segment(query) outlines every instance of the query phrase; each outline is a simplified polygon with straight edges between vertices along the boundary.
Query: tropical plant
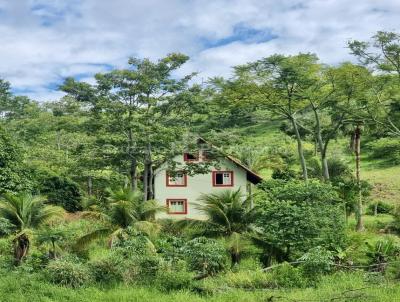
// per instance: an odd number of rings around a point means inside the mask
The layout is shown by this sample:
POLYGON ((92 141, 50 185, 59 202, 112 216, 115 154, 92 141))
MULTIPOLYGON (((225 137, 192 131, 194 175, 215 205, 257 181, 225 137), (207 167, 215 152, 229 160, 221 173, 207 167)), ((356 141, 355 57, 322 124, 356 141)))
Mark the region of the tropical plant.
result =
POLYGON ((51 259, 57 259, 62 249, 61 247, 61 243, 65 240, 66 236, 65 230, 64 230, 60 228, 49 227, 44 229, 40 231, 37 237, 37 242, 41 245, 48 249, 48 257, 51 259))
POLYGON ((370 258, 370 262, 374 271, 384 272, 389 261, 396 259, 400 254, 400 244, 398 239, 394 236, 390 236, 378 241, 374 244, 367 243, 368 250, 366 255, 370 258))
POLYGON ((225 269, 227 261, 227 256, 226 252, 222 243, 214 239, 210 239, 203 237, 195 238, 188 242, 182 250, 186 260, 191 270, 199 272, 200 275, 195 278, 197 279, 201 279, 211 275, 213 275, 225 269))
POLYGON ((197 209, 204 213, 208 219, 204 221, 196 221, 195 224, 199 225, 203 234, 215 237, 223 237, 226 239, 227 247, 231 256, 232 265, 239 264, 241 255, 248 244, 251 235, 255 233, 254 224, 258 216, 259 212, 257 205, 252 208, 250 198, 245 198, 239 190, 234 191, 226 190, 218 193, 204 194, 199 198, 200 203, 196 205, 197 209))
POLYGON ((28 253, 30 246, 30 235, 33 229, 35 229, 43 225, 53 219, 62 216, 63 212, 62 208, 45 204, 46 198, 40 195, 35 196, 28 193, 22 193, 16 194, 6 193, 0 200, 0 217, 7 219, 13 226, 16 229, 17 233, 14 240, 14 256, 17 264, 21 263, 28 253))
POLYGON ((97 211, 85 211, 83 216, 99 218, 105 222, 105 226, 85 235, 78 239, 76 246, 79 250, 97 238, 109 237, 109 246, 112 247, 117 238, 122 239, 125 237, 127 228, 132 227, 138 231, 146 234, 151 240, 155 237, 159 230, 159 226, 155 221, 155 214, 165 210, 164 206, 160 206, 155 200, 149 200, 145 201, 141 193, 137 191, 133 191, 129 188, 120 188, 116 190, 107 189, 109 194, 107 207, 101 208, 97 211))

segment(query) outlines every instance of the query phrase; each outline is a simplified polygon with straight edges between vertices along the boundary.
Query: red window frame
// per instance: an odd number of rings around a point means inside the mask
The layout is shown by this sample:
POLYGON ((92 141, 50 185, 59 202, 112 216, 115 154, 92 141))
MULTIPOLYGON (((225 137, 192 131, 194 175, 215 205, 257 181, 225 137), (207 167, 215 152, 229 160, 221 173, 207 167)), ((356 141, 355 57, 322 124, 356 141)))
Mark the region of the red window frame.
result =
POLYGON ((172 199, 166 199, 166 203, 168 214, 187 214, 188 212, 188 206, 187 199, 183 198, 174 198, 172 199), (182 212, 171 212, 170 209, 170 203, 174 201, 183 201, 184 203, 184 211, 182 212))
POLYGON ((233 187, 234 185, 234 175, 233 171, 223 171, 217 170, 219 171, 212 171, 212 181, 213 187, 233 187), (231 183, 229 184, 217 184, 216 181, 216 174, 218 173, 229 173, 231 176, 231 183))
POLYGON ((170 184, 169 179, 169 174, 170 173, 166 172, 166 186, 169 187, 187 187, 187 174, 182 171, 177 171, 175 172, 179 172, 183 173, 184 184, 180 185, 174 184, 170 184))
POLYGON ((199 160, 199 153, 198 151, 195 157, 195 159, 192 159, 188 158, 188 154, 190 154, 194 156, 195 154, 190 153, 186 152, 185 152, 183 156, 184 161, 187 162, 194 162, 199 160))

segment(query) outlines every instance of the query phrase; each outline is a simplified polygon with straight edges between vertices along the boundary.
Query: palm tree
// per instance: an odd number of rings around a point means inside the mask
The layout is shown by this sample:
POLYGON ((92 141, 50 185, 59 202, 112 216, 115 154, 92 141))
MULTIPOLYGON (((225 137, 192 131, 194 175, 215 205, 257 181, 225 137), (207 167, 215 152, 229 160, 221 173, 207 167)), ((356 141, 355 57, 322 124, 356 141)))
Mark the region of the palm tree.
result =
POLYGON ((195 207, 207 216, 207 220, 203 221, 196 221, 195 224, 200 225, 204 235, 208 235, 216 237, 221 237, 225 238, 233 265, 239 264, 241 255, 249 242, 251 235, 255 233, 254 223, 258 216, 259 210, 257 206, 252 206, 249 198, 245 198, 239 190, 235 191, 227 190, 218 193, 204 194, 199 198, 200 203, 195 207))
POLYGON ((157 233, 159 228, 155 221, 155 215, 159 212, 164 211, 165 207, 161 206, 154 200, 150 200, 144 201, 142 194, 137 191, 133 191, 129 188, 120 188, 116 190, 107 189, 109 194, 108 201, 109 206, 101 209, 83 212, 83 215, 87 217, 96 217, 102 219, 105 223, 105 227, 96 230, 78 239, 76 248, 81 249, 86 246, 92 241, 99 238, 105 237, 109 237, 109 246, 112 247, 116 238, 122 238, 127 228, 132 227, 136 230, 146 234, 149 238, 153 238, 157 233))
POLYGON ((64 212, 62 208, 45 204, 46 198, 38 195, 34 196, 28 193, 12 194, 6 192, 0 200, 0 217, 8 220, 17 232, 14 241, 14 255, 16 264, 20 264, 28 253, 30 246, 30 236, 31 230, 39 227, 57 217, 61 217, 64 212))

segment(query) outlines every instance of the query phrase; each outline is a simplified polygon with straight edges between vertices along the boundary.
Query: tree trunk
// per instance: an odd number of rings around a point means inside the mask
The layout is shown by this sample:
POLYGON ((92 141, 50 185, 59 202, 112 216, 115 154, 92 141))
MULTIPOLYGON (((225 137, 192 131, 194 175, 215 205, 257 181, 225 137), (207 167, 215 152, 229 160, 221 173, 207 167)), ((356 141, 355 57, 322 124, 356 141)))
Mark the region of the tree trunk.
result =
POLYGON ((303 177, 306 182, 308 179, 308 175, 306 163, 304 155, 302 142, 301 138, 296 121, 294 117, 291 117, 291 120, 293 128, 295 132, 297 143, 297 147, 301 165, 302 169, 303 177))
POLYGON ((14 240, 14 254, 15 264, 18 265, 22 263, 23 259, 27 256, 30 246, 30 241, 27 235, 23 233, 16 238, 14 240))
POLYGON ((231 252, 231 267, 233 267, 239 264, 240 262, 240 253, 235 252, 231 252))
POLYGON ((93 186, 92 181, 92 176, 89 175, 87 181, 88 196, 91 197, 92 195, 92 190, 93 186))
POLYGON ((136 158, 131 158, 130 169, 130 173, 129 171, 130 177, 130 186, 132 191, 135 191, 137 187, 137 162, 136 158))
POLYGON ((143 174, 143 195, 144 201, 147 201, 148 199, 148 181, 149 175, 148 166, 145 162, 143 174))
POLYGON ((316 138, 320 152, 321 156, 321 163, 322 167, 323 175, 322 175, 325 181, 329 181, 330 176, 329 173, 328 164, 326 156, 326 150, 324 147, 321 131, 321 127, 319 115, 316 108, 313 105, 313 111, 315 116, 316 124, 316 138))
POLYGON ((149 143, 147 144, 144 168, 143 183, 144 200, 146 201, 154 198, 153 189, 153 179, 154 175, 153 170, 152 164, 153 166, 152 157, 151 144, 149 143))
POLYGON ((356 177, 359 193, 358 199, 358 203, 356 217, 357 222, 356 226, 356 230, 358 231, 362 231, 364 230, 363 219, 362 214, 363 216, 363 211, 362 192, 361 187, 360 170, 361 150, 360 145, 361 133, 361 129, 359 125, 357 125, 354 134, 354 148, 356 163, 356 177))

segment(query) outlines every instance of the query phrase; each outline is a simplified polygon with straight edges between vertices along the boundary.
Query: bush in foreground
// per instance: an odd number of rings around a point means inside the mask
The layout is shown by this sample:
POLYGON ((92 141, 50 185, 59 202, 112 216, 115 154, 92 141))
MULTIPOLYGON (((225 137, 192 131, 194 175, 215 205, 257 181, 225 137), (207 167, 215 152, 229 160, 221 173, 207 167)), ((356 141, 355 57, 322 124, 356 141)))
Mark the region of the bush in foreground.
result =
POLYGON ((48 281, 55 284, 68 287, 77 288, 91 283, 92 279, 92 275, 89 269, 86 265, 76 261, 75 259, 63 259, 50 262, 47 267, 45 273, 48 281))

